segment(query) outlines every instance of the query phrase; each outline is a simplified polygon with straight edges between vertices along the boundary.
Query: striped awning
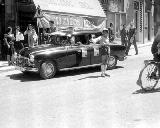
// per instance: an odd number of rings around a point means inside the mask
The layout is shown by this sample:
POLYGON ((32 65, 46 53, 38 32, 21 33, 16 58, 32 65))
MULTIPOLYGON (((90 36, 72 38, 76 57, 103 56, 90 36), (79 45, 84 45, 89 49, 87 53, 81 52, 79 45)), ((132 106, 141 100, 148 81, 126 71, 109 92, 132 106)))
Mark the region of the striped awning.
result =
POLYGON ((41 10, 45 11, 61 13, 66 14, 64 13, 70 14, 86 16, 103 17, 105 18, 106 16, 102 7, 99 1, 100 0, 33 0, 35 5, 38 7, 39 5, 41 9, 41 10))

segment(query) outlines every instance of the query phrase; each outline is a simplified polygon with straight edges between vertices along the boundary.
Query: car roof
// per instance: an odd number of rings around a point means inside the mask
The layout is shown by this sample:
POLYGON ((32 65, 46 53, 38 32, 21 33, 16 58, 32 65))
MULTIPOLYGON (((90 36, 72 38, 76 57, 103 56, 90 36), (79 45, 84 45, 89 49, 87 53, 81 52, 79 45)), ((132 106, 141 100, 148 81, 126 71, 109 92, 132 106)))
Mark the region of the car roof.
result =
POLYGON ((101 33, 101 31, 99 30, 80 30, 78 31, 57 31, 49 34, 49 35, 62 36, 67 36, 78 35, 91 34, 101 33))
POLYGON ((82 31, 75 31, 71 34, 74 35, 79 35, 88 34, 92 34, 101 33, 101 31, 96 30, 92 31, 94 30, 86 30, 82 31))

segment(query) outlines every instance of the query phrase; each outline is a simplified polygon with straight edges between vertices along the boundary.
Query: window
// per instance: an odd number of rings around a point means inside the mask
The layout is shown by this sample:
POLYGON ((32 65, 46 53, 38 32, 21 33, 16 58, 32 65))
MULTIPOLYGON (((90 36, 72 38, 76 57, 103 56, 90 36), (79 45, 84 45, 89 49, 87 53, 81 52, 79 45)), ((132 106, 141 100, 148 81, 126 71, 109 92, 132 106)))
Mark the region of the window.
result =
POLYGON ((109 0, 101 0, 102 5, 103 4, 107 4, 109 0))
POLYGON ((17 0, 18 2, 23 3, 33 3, 33 0, 17 0))

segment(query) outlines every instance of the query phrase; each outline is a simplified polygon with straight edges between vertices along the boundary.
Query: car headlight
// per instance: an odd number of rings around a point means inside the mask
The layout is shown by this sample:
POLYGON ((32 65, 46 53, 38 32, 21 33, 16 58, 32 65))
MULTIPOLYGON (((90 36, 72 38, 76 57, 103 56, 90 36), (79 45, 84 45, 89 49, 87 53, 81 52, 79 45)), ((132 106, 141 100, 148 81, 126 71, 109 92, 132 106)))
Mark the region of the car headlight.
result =
POLYGON ((33 62, 34 62, 34 55, 30 55, 30 61, 33 62))

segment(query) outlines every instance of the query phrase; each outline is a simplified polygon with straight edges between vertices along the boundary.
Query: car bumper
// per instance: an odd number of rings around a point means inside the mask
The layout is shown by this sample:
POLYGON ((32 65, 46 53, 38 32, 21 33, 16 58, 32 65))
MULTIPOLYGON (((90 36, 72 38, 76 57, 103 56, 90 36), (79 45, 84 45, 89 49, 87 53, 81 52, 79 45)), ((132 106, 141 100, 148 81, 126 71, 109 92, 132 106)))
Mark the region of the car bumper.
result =
POLYGON ((38 72, 38 69, 36 68, 31 67, 27 67, 15 66, 15 69, 18 70, 23 71, 21 72, 28 71, 38 72))
POLYGON ((22 71, 38 71, 38 68, 35 67, 34 63, 31 63, 28 58, 24 57, 17 57, 15 63, 15 69, 22 71))

